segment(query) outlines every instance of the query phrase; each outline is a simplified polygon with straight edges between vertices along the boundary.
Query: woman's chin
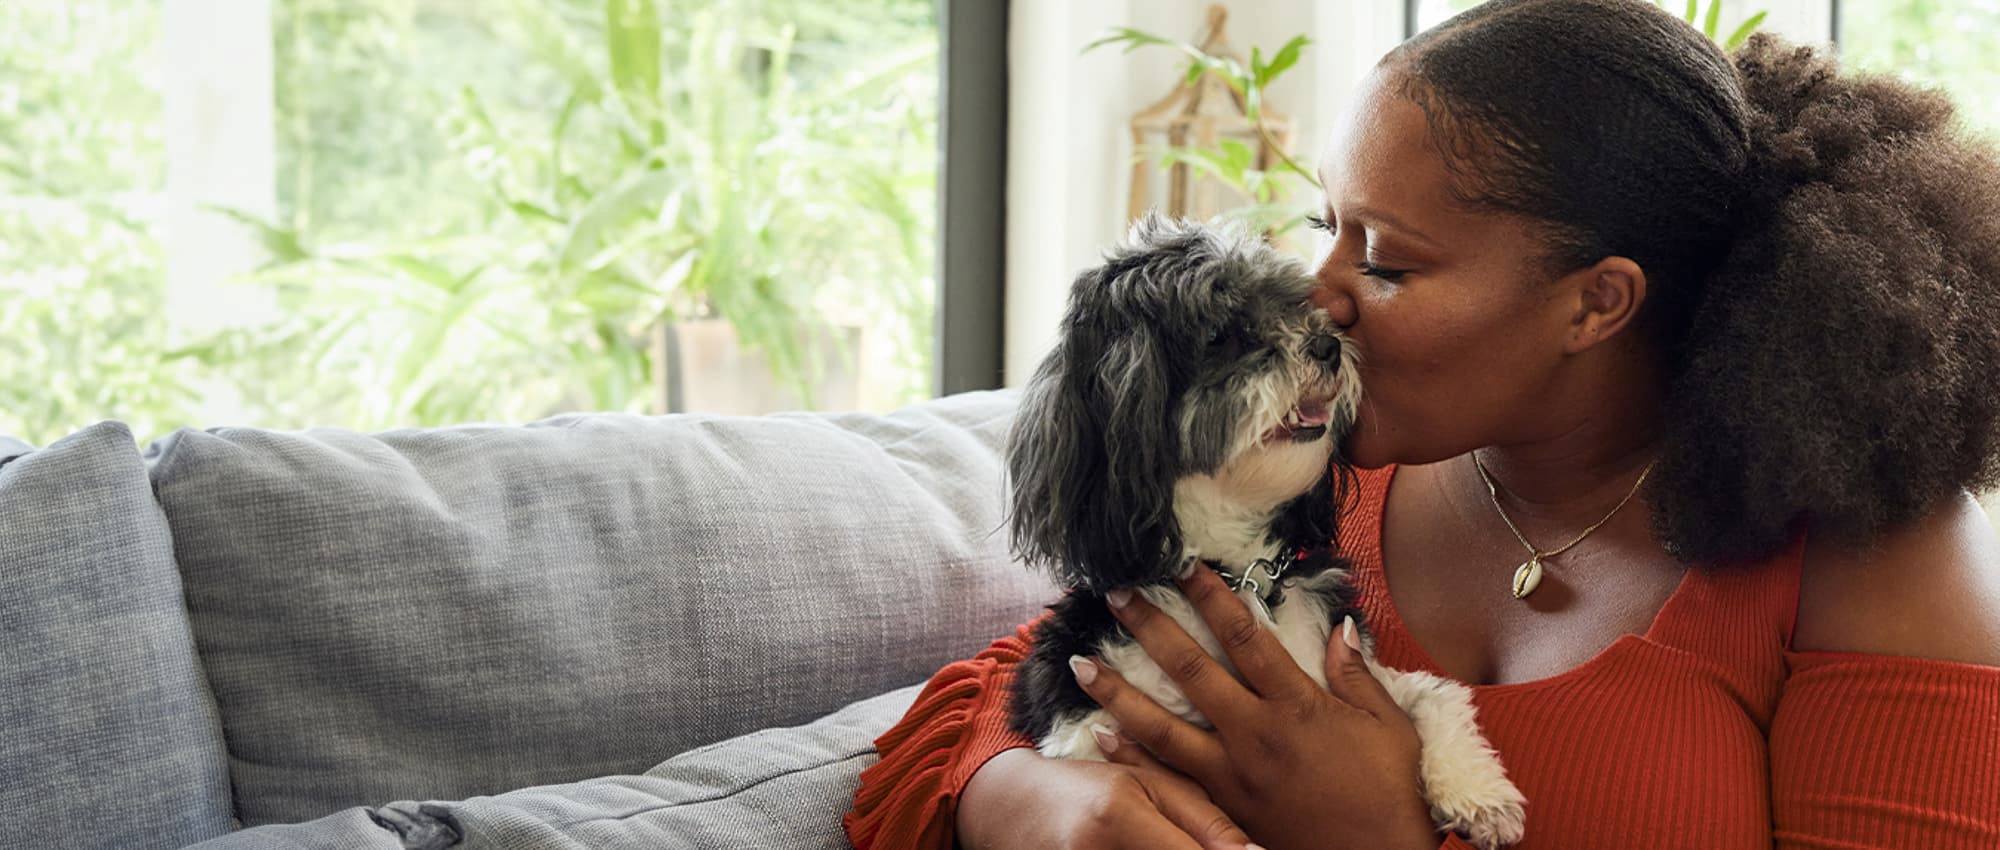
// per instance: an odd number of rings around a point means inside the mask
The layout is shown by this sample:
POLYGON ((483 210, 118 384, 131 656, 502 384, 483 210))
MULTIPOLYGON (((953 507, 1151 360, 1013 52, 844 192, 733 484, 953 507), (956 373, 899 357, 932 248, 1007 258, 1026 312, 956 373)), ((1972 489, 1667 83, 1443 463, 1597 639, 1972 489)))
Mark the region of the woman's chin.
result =
POLYGON ((1339 455, 1348 464, 1354 467, 1364 469, 1376 469, 1387 465, 1393 461, 1387 446, 1381 443, 1379 432, 1363 427, 1355 427, 1344 436, 1339 446, 1339 455))

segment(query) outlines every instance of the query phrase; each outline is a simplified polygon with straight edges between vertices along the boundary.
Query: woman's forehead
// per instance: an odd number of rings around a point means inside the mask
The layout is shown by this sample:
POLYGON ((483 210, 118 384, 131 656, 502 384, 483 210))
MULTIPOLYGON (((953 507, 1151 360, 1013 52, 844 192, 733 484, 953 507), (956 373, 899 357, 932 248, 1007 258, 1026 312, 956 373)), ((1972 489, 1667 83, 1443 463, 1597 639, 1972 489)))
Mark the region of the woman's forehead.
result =
POLYGON ((1354 217, 1433 241, 1437 231, 1466 226, 1465 215, 1450 193, 1451 174, 1435 148, 1427 118, 1420 106, 1387 88, 1367 86, 1339 120, 1322 155, 1318 169, 1328 205, 1337 215, 1354 217))

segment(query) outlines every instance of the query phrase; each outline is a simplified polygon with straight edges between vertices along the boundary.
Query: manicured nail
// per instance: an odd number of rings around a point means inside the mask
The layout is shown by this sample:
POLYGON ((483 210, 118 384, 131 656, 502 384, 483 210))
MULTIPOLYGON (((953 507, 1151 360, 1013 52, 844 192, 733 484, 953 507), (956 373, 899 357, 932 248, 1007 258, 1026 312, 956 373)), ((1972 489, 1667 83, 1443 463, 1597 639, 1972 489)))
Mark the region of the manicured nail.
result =
POLYGON ((1097 674, 1097 668, 1092 662, 1079 655, 1072 655, 1069 659, 1070 666, 1077 681, 1081 685, 1087 686, 1093 682, 1097 674))
POLYGON ((1119 741, 1115 733, 1100 724, 1091 724, 1089 727, 1102 751, 1107 754, 1116 752, 1119 747, 1119 741))
POLYGON ((1343 641, 1351 648, 1358 653, 1361 649, 1355 625, 1352 616, 1350 615, 1344 618, 1342 628, 1343 641))
POLYGON ((1129 603, 1131 596, 1131 591, 1127 589, 1117 589, 1107 592, 1106 597, 1108 602, 1113 609, 1123 609, 1129 603))
POLYGON ((1245 845, 1245 850, 1265 850, 1259 845, 1253 844, 1245 845))

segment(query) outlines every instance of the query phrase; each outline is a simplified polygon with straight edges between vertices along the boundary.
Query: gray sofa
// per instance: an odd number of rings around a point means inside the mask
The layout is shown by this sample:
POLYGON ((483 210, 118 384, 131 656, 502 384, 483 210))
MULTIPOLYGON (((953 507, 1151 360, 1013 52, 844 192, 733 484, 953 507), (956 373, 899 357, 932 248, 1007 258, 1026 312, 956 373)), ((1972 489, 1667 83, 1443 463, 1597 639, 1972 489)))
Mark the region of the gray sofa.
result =
POLYGON ((903 713, 927 676, 1028 619, 1056 592, 1006 557, 1000 450, 1017 395, 1000 391, 946 397, 886 415, 791 413, 763 417, 567 415, 523 426, 468 426, 361 434, 343 430, 185 429, 141 449, 123 424, 101 422, 39 449, 0 437, 0 806, 0 848, 641 848, 846 847, 839 823, 877 736, 903 713))

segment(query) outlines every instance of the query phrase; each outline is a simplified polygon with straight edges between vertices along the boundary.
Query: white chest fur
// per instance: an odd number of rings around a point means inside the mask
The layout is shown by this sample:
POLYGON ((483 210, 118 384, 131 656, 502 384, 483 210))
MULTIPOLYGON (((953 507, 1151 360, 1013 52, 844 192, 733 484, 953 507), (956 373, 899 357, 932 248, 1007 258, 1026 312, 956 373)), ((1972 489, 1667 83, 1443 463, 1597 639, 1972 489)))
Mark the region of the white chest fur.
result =
MULTIPOLYGON (((1490 850, 1518 841, 1525 831, 1524 797, 1506 776, 1502 763, 1479 729, 1469 688, 1425 672, 1401 672, 1378 665, 1364 640, 1364 658, 1369 672, 1411 719, 1423 742, 1419 768, 1433 820, 1440 828, 1462 833, 1476 846, 1490 850)), ((1283 601, 1270 610, 1248 589, 1236 593, 1265 627, 1273 631, 1286 651, 1316 683, 1325 688, 1325 655, 1332 628, 1323 598, 1313 591, 1347 580, 1343 570, 1328 570, 1312 576, 1287 581, 1283 601)), ((1212 726, 1178 687, 1136 642, 1107 639, 1098 645, 1096 657, 1168 711, 1204 727, 1212 726)), ((1090 729, 1094 724, 1117 730, 1117 719, 1101 708, 1059 719, 1037 748, 1044 757, 1105 760, 1090 729)), ((1173 619, 1232 675, 1240 675, 1203 619, 1182 594, 1171 587, 1151 586, 1140 589, 1146 599, 1173 619)))

